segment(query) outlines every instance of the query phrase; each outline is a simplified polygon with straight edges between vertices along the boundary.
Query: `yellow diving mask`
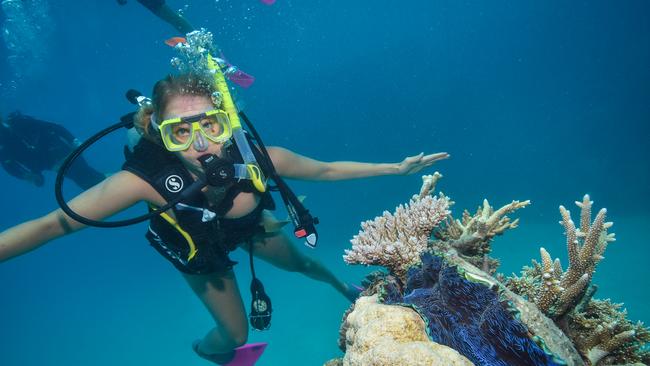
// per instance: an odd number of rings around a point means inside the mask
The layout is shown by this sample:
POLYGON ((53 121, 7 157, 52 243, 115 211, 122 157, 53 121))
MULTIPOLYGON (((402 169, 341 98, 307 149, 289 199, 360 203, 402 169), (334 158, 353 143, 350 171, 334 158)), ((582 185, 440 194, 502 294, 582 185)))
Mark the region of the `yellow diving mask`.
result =
POLYGON ((232 137, 232 128, 227 113, 218 109, 214 109, 199 114, 186 117, 179 117, 163 120, 159 125, 154 122, 154 124, 159 130, 163 143, 168 151, 182 151, 188 149, 195 139, 196 134, 199 133, 211 141, 218 143, 224 143, 232 137))

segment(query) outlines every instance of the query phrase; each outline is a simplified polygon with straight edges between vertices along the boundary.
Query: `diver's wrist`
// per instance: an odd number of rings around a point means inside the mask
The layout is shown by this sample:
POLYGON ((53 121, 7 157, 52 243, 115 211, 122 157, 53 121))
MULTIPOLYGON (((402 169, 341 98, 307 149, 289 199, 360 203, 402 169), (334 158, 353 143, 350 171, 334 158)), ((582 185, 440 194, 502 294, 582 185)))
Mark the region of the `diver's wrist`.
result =
POLYGON ((399 175, 400 173, 400 163, 388 163, 384 164, 381 164, 384 166, 382 170, 385 175, 399 175))

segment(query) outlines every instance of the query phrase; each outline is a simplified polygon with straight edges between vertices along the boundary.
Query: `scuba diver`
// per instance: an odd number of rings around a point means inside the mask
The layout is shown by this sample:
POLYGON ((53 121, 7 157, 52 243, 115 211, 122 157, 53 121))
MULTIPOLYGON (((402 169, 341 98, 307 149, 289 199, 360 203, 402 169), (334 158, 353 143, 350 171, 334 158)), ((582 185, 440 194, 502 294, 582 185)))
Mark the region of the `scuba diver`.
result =
MULTIPOLYGON (((144 200, 152 212, 146 236, 151 246, 178 270, 212 316, 215 324, 202 338, 193 342, 192 347, 198 356, 219 365, 253 366, 265 348, 266 343, 246 344, 249 332, 248 321, 255 330, 269 329, 271 304, 254 272, 253 256, 284 270, 298 273, 329 284, 352 302, 359 294, 359 289, 341 281, 325 266, 299 250, 270 211, 274 204, 266 178, 272 177, 281 193, 287 190, 281 178, 317 181, 333 181, 387 175, 403 175, 415 173, 450 155, 444 153, 410 156, 398 163, 368 163, 348 161, 323 162, 306 157, 281 147, 264 147, 258 138, 255 143, 242 130, 222 74, 216 73, 213 81, 209 76, 185 73, 166 77, 155 84, 151 99, 138 97, 139 110, 133 115, 135 126, 142 136, 132 151, 125 150, 126 160, 121 171, 71 200, 64 210, 58 209, 44 216, 0 232, 0 263, 33 250, 54 239, 84 228, 86 221, 103 220, 144 200), (248 319, 229 253, 239 248, 249 252, 253 280, 251 284, 252 300, 248 319)), ((309 219, 306 225, 299 225, 294 233, 307 239, 310 245, 315 245, 309 219)), ((299 221, 310 217, 305 210, 296 210, 299 221)))
MULTIPOLYGON (((194 27, 181 15, 170 8, 165 2, 165 0, 136 0, 140 3, 155 15, 162 20, 173 26, 176 30, 182 34, 188 33, 194 30, 194 27)), ((119 5, 123 5, 127 4, 127 0, 117 0, 119 5)))
MULTIPOLYGON (((80 144, 69 131, 62 126, 54 123, 39 120, 16 111, 10 114, 6 121, 0 121, 0 158, 2 166, 10 175, 29 182, 39 187, 44 186, 44 177, 42 172, 46 170, 56 171, 64 159, 80 144)), ((69 176, 80 188, 87 189, 104 180, 105 175, 95 170, 84 159, 78 159, 71 168, 69 176)))

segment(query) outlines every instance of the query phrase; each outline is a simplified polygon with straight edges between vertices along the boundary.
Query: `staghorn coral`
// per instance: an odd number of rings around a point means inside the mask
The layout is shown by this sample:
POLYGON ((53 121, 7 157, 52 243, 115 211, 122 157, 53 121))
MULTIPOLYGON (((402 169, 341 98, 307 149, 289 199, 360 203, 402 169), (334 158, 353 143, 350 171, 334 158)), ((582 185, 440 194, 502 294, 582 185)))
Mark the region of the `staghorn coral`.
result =
POLYGON ((580 223, 580 229, 576 228, 568 210, 560 206, 561 219, 560 224, 564 227, 567 240, 567 249, 569 256, 569 267, 565 273, 558 258, 553 262, 550 255, 544 248, 540 249, 542 260, 542 279, 540 288, 535 300, 540 309, 555 319, 561 317, 574 308, 586 293, 597 264, 603 259, 602 255, 608 243, 614 241, 614 234, 608 234, 606 230, 614 224, 605 221, 606 209, 601 209, 591 224, 591 208, 593 203, 586 194, 581 202, 575 202, 581 208, 580 223))
POLYGON ((569 264, 565 272, 559 259, 552 260, 551 256, 544 248, 540 249, 541 263, 533 260, 532 266, 523 268, 521 277, 513 276, 506 279, 504 283, 510 290, 535 302, 539 309, 554 320, 566 335, 570 337, 581 354, 593 365, 607 365, 639 361, 647 363, 650 359, 650 353, 642 347, 650 340, 650 332, 639 323, 635 325, 626 319, 626 313, 619 311, 620 306, 609 302, 593 299, 597 288, 591 282, 596 265, 603 259, 602 255, 609 243, 615 240, 613 233, 606 232, 613 224, 605 221, 606 209, 601 209, 591 223, 592 200, 586 194, 582 201, 575 204, 581 209, 580 220, 580 227, 576 228, 569 211, 560 205, 561 223, 565 230, 569 264))
POLYGON ((420 253, 427 249, 428 240, 433 229, 450 214, 449 208, 450 202, 448 198, 441 194, 437 198, 431 194, 438 179, 443 176, 436 172, 433 176, 423 176, 423 184, 419 195, 414 195, 408 204, 398 206, 393 214, 386 211, 380 216, 371 221, 366 221, 361 224, 362 230, 351 240, 352 248, 345 251, 344 259, 347 264, 379 265, 388 269, 390 273, 404 281, 408 267, 418 264, 420 253))
POLYGON ((565 228, 566 242, 569 260, 569 267, 565 272, 559 259, 553 260, 548 252, 544 248, 540 248, 541 263, 533 261, 533 267, 525 267, 520 278, 514 277, 507 280, 508 286, 533 301, 545 314, 554 319, 559 320, 578 305, 582 301, 588 301, 584 295, 593 295, 595 288, 590 289, 591 280, 597 264, 603 259, 602 255, 608 243, 614 241, 614 234, 608 234, 606 230, 614 224, 605 221, 606 209, 601 209, 591 224, 591 208, 593 203, 586 194, 581 202, 575 202, 581 208, 580 223, 580 228, 576 228, 569 211, 562 206, 559 208, 562 219, 559 223, 565 228))
POLYGON ((519 219, 511 221, 507 214, 511 213, 530 204, 530 200, 522 201, 514 201, 496 210, 490 205, 486 198, 473 216, 466 209, 463 213, 462 221, 448 217, 445 221, 434 233, 436 240, 431 242, 431 247, 448 246, 453 248, 468 261, 488 273, 494 274, 499 264, 498 260, 488 256, 491 250, 491 242, 494 237, 502 234, 508 229, 512 229, 518 226, 519 219))
POLYGON ((378 303, 378 295, 360 297, 355 304, 354 311, 350 313, 345 322, 346 347, 347 351, 344 358, 337 364, 347 366, 383 366, 406 365, 413 366, 446 365, 469 366, 473 364, 453 349, 430 341, 427 335, 425 323, 419 315, 411 309, 405 307, 388 305, 378 303))
POLYGON ((639 348, 644 343, 650 342, 650 331, 639 322, 635 324, 626 319, 627 311, 621 311, 622 304, 615 304, 608 300, 593 300, 588 302, 581 311, 573 314, 568 320, 568 329, 569 335, 575 343, 578 349, 588 350, 586 355, 592 365, 605 365, 637 362, 650 363, 650 350, 639 348))
POLYGON ((443 257, 423 252, 420 268, 412 268, 409 272, 406 295, 394 303, 410 305, 427 320, 429 335, 433 341, 453 348, 468 358, 476 365, 564 365, 563 361, 536 343, 526 326, 512 315, 507 304, 502 301, 492 282, 485 282, 454 265, 448 264, 443 257))

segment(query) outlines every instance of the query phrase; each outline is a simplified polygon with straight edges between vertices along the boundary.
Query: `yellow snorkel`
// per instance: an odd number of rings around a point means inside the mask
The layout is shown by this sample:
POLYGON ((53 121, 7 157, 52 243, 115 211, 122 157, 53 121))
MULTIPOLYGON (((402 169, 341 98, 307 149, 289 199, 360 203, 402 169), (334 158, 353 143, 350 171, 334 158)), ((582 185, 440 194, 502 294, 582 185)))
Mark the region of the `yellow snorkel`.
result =
POLYGON ((207 65, 210 72, 214 75, 214 79, 217 90, 221 95, 222 101, 222 107, 228 115, 230 122, 233 136, 244 161, 247 171, 247 175, 257 190, 262 193, 266 191, 266 180, 259 166, 247 140, 242 127, 238 112, 230 93, 228 85, 221 67, 217 61, 208 53, 207 56, 207 65))

